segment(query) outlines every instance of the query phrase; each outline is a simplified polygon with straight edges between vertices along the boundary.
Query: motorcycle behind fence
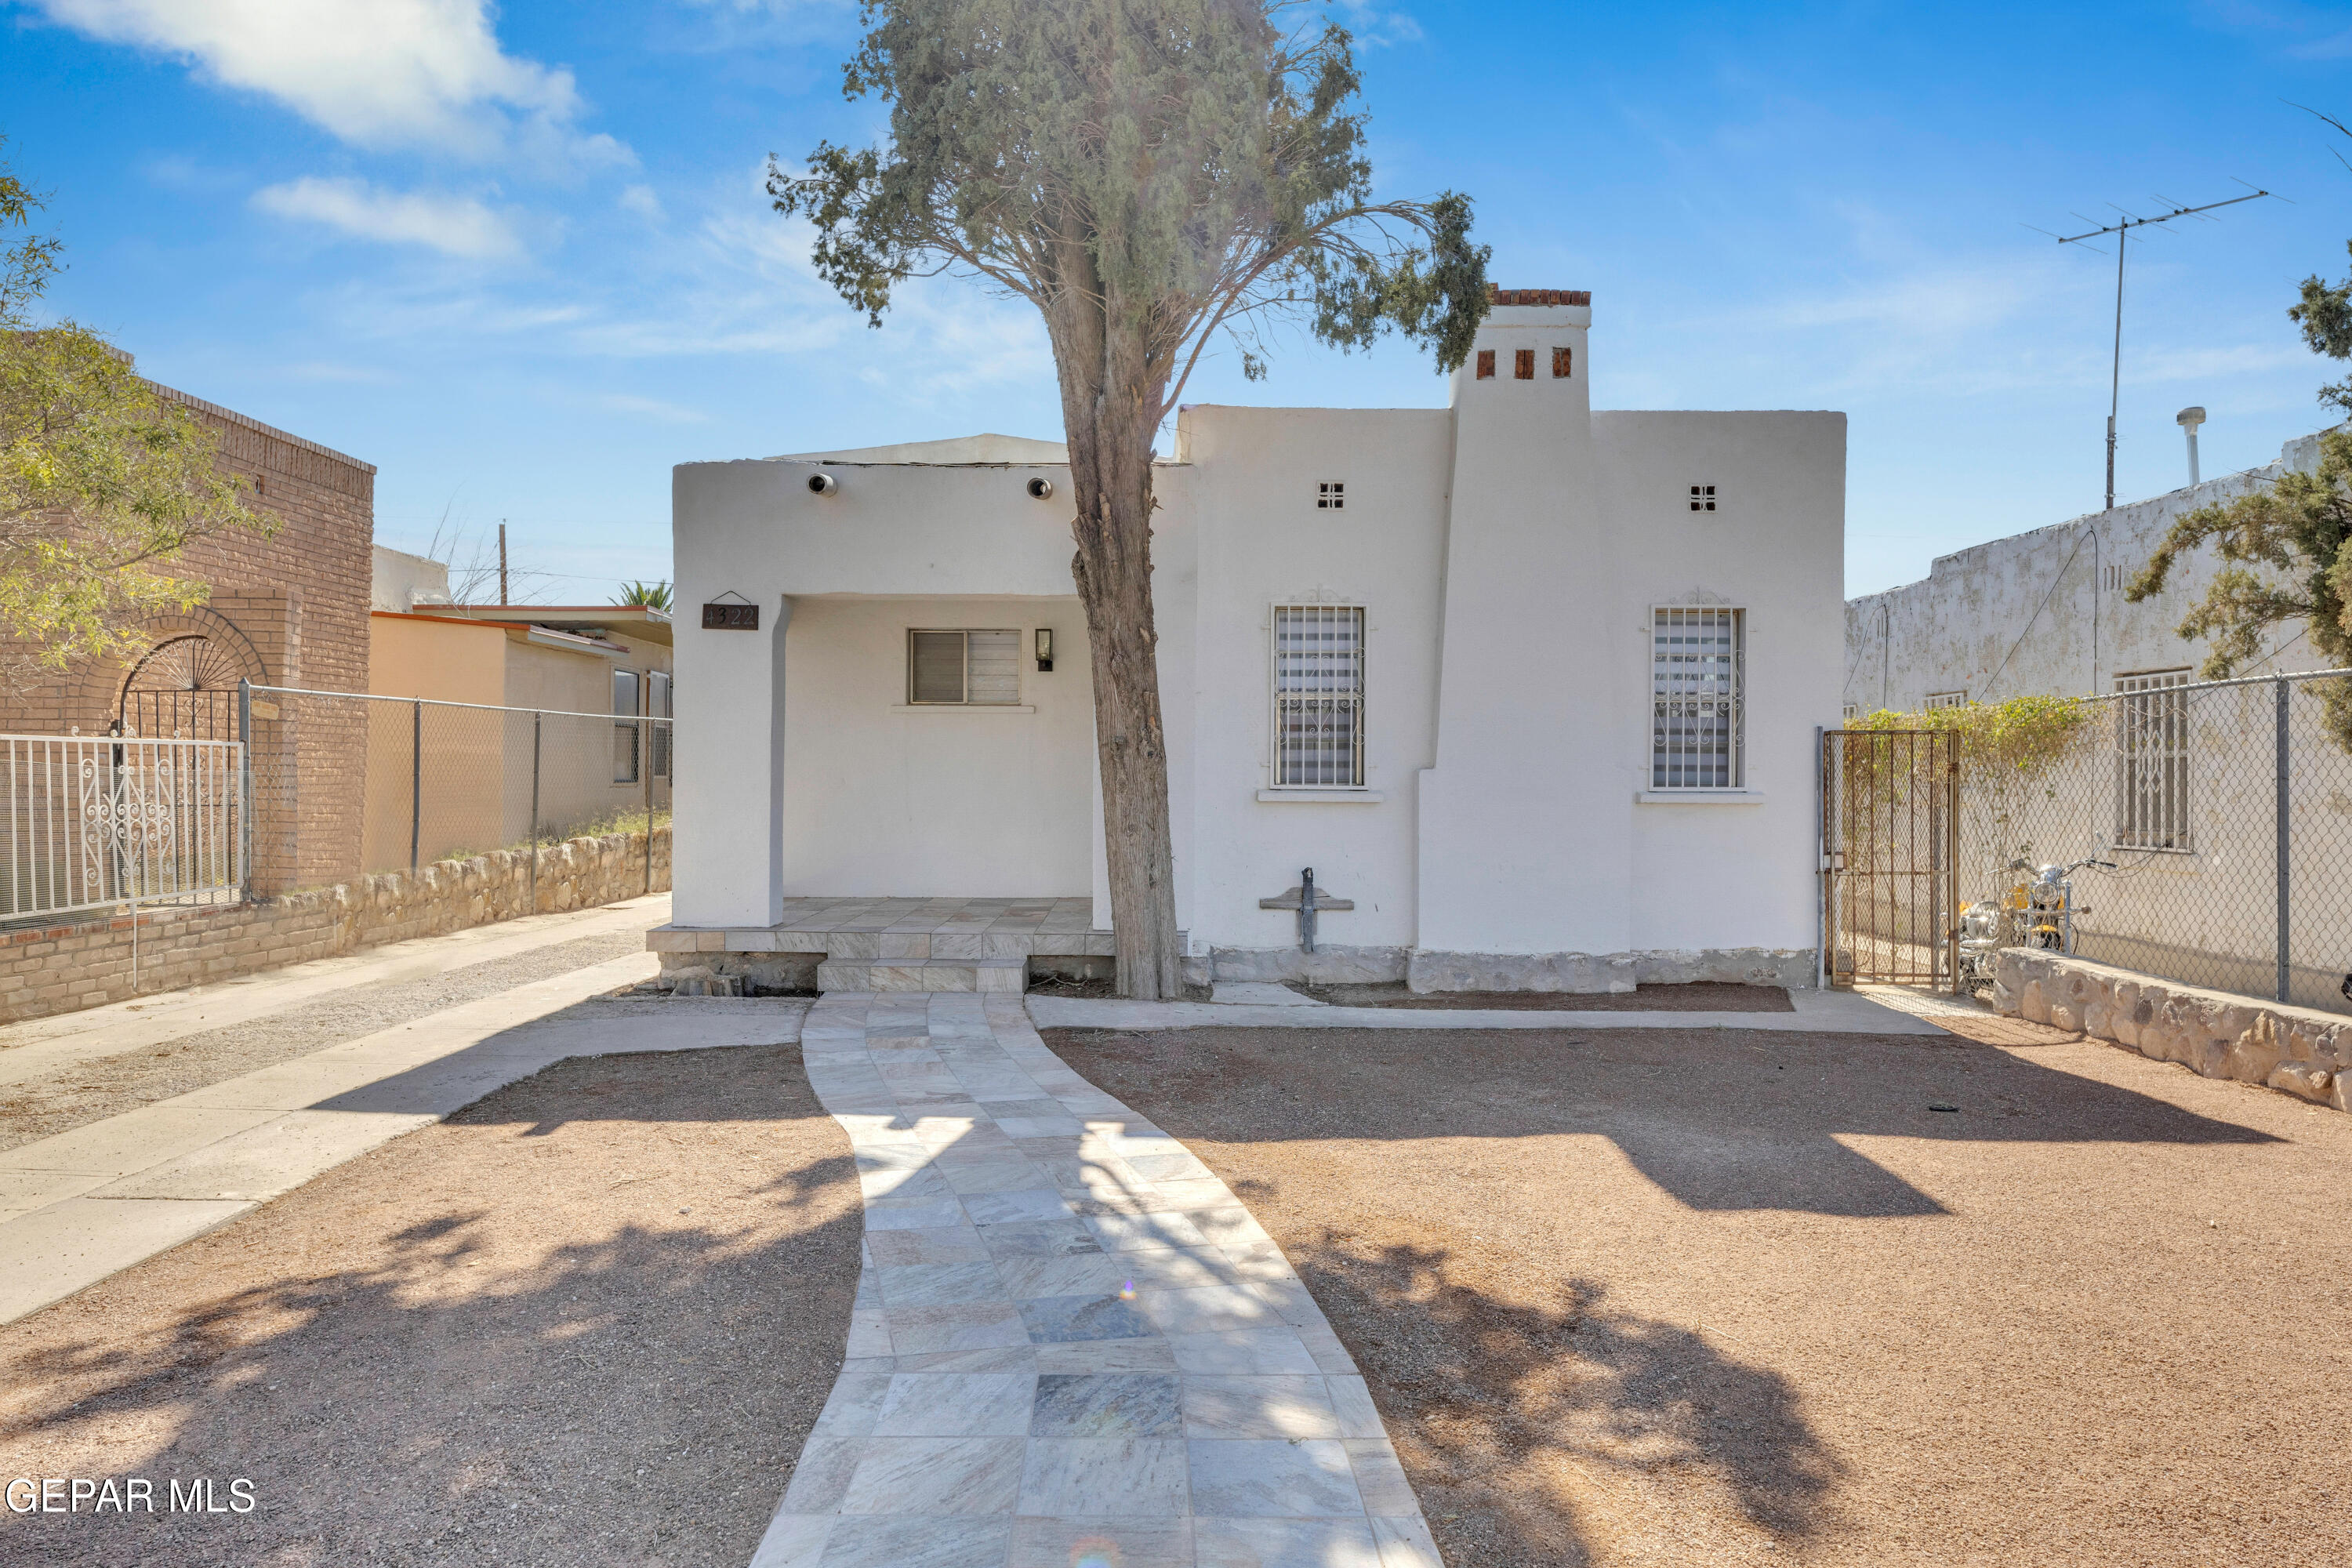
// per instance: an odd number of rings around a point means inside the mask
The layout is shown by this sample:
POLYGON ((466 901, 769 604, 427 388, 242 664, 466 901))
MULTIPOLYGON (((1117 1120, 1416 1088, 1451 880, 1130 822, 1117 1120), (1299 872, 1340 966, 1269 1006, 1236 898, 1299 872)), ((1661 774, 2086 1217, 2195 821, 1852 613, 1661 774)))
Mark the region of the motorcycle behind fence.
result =
POLYGON ((2037 867, 2021 858, 2011 861, 2008 871, 2027 874, 1998 900, 1981 900, 1965 909, 1960 919, 1960 973, 1963 985, 1978 993, 1992 987, 1995 956, 2002 948, 2020 947, 2065 953, 2075 952, 2074 919, 2090 912, 2089 906, 2076 902, 2073 876, 2085 868, 2116 870, 2116 863, 2094 857, 2065 865, 2047 864, 2037 867))

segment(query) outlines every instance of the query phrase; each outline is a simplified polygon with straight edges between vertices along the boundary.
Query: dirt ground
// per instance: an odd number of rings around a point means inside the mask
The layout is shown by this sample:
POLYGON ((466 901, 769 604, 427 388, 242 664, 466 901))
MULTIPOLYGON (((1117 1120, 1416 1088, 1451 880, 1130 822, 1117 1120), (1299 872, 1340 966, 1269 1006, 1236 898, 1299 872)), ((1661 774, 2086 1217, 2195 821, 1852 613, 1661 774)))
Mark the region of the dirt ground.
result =
POLYGON ((847 1142, 808 1089, 794 1046, 572 1059, 340 1168, 219 1229, 0 1331, 0 1476, 152 1479, 155 1514, 0 1515, 0 1563, 287 1567, 351 1563, 741 1564, 748 1561, 841 1363, 856 1284, 862 1213, 847 1142), (209 1501, 230 1510, 234 1478, 250 1479, 252 1511, 168 1514, 167 1479, 213 1481, 209 1501))
POLYGON ((1402 982, 1351 984, 1311 984, 1292 981, 1289 989, 1335 1005, 1430 1009, 1489 1009, 1546 1011, 1671 1011, 1790 1012, 1794 1010, 1785 989, 1734 983, 1696 983, 1639 985, 1633 993, 1476 992, 1412 993, 1402 982))
POLYGON ((2342 1564, 2352 1560, 2344 1467, 2352 1421, 2352 1118, 2088 1042, 2004 1050, 1953 1038, 1691 1031, 1047 1031, 1066 1060, 1188 1142, 1277 1237, 1363 1367, 1449 1563, 1465 1565, 1802 1563, 1846 1565, 2342 1564))
POLYGON ((66 1068, 43 1078, 0 1088, 0 1149, 11 1148, 65 1131, 524 984, 644 951, 642 931, 612 932, 558 943, 414 980, 348 986, 319 1000, 278 1013, 66 1068))

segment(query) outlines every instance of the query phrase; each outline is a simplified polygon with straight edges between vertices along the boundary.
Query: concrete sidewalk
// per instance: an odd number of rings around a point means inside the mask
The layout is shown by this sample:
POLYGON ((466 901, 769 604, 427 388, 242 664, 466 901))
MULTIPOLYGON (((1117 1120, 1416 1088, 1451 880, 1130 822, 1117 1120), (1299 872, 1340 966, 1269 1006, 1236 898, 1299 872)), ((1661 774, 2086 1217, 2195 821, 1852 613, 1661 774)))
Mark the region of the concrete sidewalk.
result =
POLYGON ((0 1089, 93 1061, 291 1010, 349 988, 420 979, 585 937, 663 924, 669 917, 670 895, 665 892, 594 910, 532 916, 444 935, 415 939, 345 957, 319 960, 224 982, 0 1027, 0 1089))
MULTIPOLYGON (((329 1169, 568 1057, 793 1041, 806 1002, 612 1000, 606 994, 655 975, 655 956, 640 953, 541 980, 0 1153, 0 1322, 12 1321, 226 1221, 329 1169)), ((111 1032, 102 1027, 47 1042, 104 1050, 111 1032)), ((285 1006, 318 994, 316 975, 294 978, 285 1006)), ((194 1028, 218 1027, 218 1014, 199 1017, 184 1004, 182 1017, 194 1028)), ((456 963, 483 962, 486 943, 461 946, 456 963)), ((270 1001, 258 994, 237 998, 257 1015, 270 1001)), ((576 925, 536 939, 560 942, 579 933, 576 925)), ((393 963, 437 963, 436 955, 408 953, 393 963)), ((633 909, 612 918, 646 921, 646 912, 633 909)), ((136 1033, 143 1021, 122 1020, 118 1026, 136 1033)), ((340 984, 364 984, 342 969, 340 984)))

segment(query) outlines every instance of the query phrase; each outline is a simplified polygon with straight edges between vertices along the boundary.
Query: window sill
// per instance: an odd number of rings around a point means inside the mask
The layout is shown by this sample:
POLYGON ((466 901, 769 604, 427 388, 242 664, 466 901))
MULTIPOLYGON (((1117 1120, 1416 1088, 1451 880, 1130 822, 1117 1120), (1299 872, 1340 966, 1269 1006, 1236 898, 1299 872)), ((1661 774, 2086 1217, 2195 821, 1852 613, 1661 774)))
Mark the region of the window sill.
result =
POLYGON ((1646 790, 1636 792, 1636 803, 1645 805, 1760 805, 1766 798, 1762 792, 1750 790, 1681 789, 1677 790, 1646 790))
POLYGON ((1385 793, 1381 790, 1347 788, 1328 789, 1289 787, 1286 788, 1263 788, 1256 791, 1255 799, 1262 803, 1286 804, 1379 804, 1385 800, 1385 793))
POLYGON ((1037 711, 1034 705, 982 704, 967 703, 895 704, 887 710, 895 713, 975 713, 1031 715, 1037 711))

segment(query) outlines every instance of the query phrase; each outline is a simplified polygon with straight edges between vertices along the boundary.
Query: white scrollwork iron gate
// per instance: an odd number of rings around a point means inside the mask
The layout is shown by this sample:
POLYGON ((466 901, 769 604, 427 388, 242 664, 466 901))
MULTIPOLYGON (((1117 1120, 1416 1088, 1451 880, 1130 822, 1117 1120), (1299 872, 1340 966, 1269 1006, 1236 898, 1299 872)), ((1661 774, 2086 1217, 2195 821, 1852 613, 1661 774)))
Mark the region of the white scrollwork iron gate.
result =
POLYGON ((121 905, 236 901, 244 870, 241 746, 232 741, 0 735, 0 921, 66 914, 121 905))

